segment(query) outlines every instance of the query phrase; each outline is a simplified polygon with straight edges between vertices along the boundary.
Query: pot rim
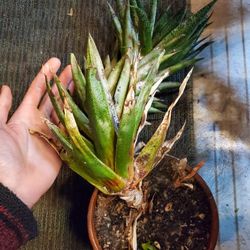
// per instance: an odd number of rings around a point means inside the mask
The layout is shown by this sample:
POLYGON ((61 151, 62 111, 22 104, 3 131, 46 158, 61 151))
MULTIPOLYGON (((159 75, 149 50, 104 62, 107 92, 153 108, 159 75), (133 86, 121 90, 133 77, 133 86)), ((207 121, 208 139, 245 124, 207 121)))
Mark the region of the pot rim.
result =
MULTIPOLYGON (((194 177, 194 178, 198 183, 205 193, 210 206, 211 214, 212 218, 211 222, 210 235, 208 242, 208 246, 207 250, 214 250, 217 243, 218 236, 219 232, 219 219, 217 206, 214 198, 213 195, 208 186, 202 177, 197 173, 194 177)), ((89 239, 94 250, 102 250, 102 249, 97 238, 97 236, 94 224, 94 213, 97 200, 97 196, 99 191, 95 189, 91 197, 90 202, 88 207, 87 222, 88 231, 89 239)))
POLYGON ((97 236, 94 224, 94 214, 97 198, 97 197, 99 190, 95 188, 91 197, 88 208, 87 221, 87 226, 89 239, 92 246, 93 250, 102 250, 102 249, 97 238, 97 236))

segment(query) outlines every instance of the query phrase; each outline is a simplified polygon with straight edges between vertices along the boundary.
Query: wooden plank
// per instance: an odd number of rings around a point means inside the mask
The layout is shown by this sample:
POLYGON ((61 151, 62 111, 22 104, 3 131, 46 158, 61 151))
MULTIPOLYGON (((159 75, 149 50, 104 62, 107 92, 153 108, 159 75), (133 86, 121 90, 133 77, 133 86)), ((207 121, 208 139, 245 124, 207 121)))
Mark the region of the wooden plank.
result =
MULTIPOLYGON (((208 29, 207 33, 212 33, 212 37, 215 41, 212 47, 203 53, 204 57, 208 59, 199 64, 194 80, 194 113, 197 157, 202 158, 206 157, 207 163, 201 173, 208 182, 217 200, 220 217, 220 236, 217 249, 229 250, 234 249, 248 250, 250 245, 249 236, 250 209, 249 176, 250 172, 249 167, 250 152, 249 147, 250 138, 249 121, 249 62, 250 50, 249 35, 250 25, 249 10, 250 0, 231 0, 233 1, 219 0, 214 11, 213 19, 214 23, 208 29)), ((201 0, 191 0, 191 5, 193 12, 209 1, 201 0)))

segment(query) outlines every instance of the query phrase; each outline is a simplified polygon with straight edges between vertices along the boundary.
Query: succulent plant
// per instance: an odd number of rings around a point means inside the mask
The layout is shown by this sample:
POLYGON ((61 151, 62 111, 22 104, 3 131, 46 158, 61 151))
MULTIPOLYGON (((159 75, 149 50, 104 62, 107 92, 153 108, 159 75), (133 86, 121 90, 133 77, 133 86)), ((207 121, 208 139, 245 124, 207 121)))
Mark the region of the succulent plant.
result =
MULTIPOLYGON (((202 58, 197 57, 200 53, 203 50, 213 42, 207 37, 200 39, 202 32, 209 24, 210 13, 216 0, 211 1, 211 2, 195 14, 191 13, 185 6, 173 14, 172 5, 169 5, 167 9, 160 15, 157 14, 157 0, 142 1, 140 0, 116 0, 117 10, 117 14, 114 10, 111 5, 108 4, 112 17, 113 23, 115 28, 117 41, 111 62, 108 55, 105 61, 107 69, 111 70, 117 61, 118 61, 127 53, 127 49, 132 47, 134 51, 139 51, 143 59, 139 64, 138 75, 138 82, 145 77, 150 67, 155 63, 159 51, 164 51, 164 55, 161 59, 159 68, 161 71, 166 70, 169 72, 168 76, 174 74, 187 67, 192 66, 202 58)), ((172 81, 167 77, 160 85, 158 89, 160 93, 165 93, 174 88, 175 89, 181 86, 179 82, 172 81)), ((151 113, 159 113, 166 110, 166 106, 162 104, 161 100, 154 99, 152 105, 149 111, 151 113)))
POLYGON ((144 147, 136 153, 139 135, 146 124, 148 112, 155 100, 155 93, 160 89, 178 84, 164 81, 169 75, 192 65, 197 61, 196 57, 202 49, 210 44, 199 38, 203 30, 207 25, 212 8, 216 1, 214 0, 195 14, 191 14, 185 9, 180 10, 176 15, 172 15, 169 8, 156 22, 157 0, 151 0, 151 10, 148 16, 140 0, 132 0, 123 5, 121 1, 117 1, 119 12, 118 16, 109 5, 117 33, 119 52, 110 60, 108 56, 104 65, 93 39, 89 34, 84 72, 82 71, 76 60, 75 56, 71 54, 72 73, 77 97, 81 102, 77 105, 70 93, 64 88, 57 76, 53 77, 61 99, 57 99, 51 89, 50 83, 47 82, 47 90, 55 110, 63 127, 59 127, 49 121, 45 121, 58 140, 56 148, 62 160, 66 162, 70 168, 89 182, 102 192, 109 195, 118 195, 127 202, 129 206, 137 208, 141 206, 143 197, 141 186, 142 180, 151 172, 180 137, 184 129, 184 125, 173 139, 165 141, 169 126, 170 126, 172 110, 180 98, 191 75, 192 70, 188 73, 183 82, 179 87, 179 93, 176 99, 168 108, 160 125, 144 147))

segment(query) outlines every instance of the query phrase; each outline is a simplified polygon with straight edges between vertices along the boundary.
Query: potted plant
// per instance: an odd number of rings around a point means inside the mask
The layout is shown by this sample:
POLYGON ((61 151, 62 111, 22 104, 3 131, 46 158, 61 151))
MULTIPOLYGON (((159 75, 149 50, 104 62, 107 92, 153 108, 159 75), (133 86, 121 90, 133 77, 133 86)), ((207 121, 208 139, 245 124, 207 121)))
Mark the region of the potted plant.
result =
MULTIPOLYGON (((191 170, 187 167, 187 161, 166 156, 176 142, 182 135, 185 124, 173 138, 165 140, 171 121, 172 111, 181 97, 193 71, 191 69, 181 84, 172 83, 167 79, 170 75, 194 64, 200 51, 211 43, 199 38, 202 32, 207 25, 211 11, 216 0, 212 1, 206 6, 195 14, 189 13, 186 9, 182 9, 174 16, 169 9, 156 21, 157 0, 150 1, 150 10, 149 15, 140 0, 133 0, 124 2, 117 1, 119 15, 109 6, 117 33, 117 50, 112 59, 108 57, 103 64, 93 38, 89 35, 84 73, 79 66, 74 55, 70 56, 77 100, 76 102, 61 83, 57 76, 54 77, 61 99, 57 99, 54 95, 49 82, 47 82, 47 90, 58 117, 63 126, 59 127, 46 120, 48 126, 55 136, 57 141, 53 145, 62 159, 73 170, 97 188, 103 195, 94 194, 90 208, 95 204, 97 199, 101 204, 95 214, 93 209, 89 214, 89 231, 94 249, 124 249, 125 245, 130 249, 168 249, 154 234, 150 235, 151 227, 156 227, 167 219, 161 216, 162 203, 159 198, 159 191, 164 197, 164 212, 170 216, 169 221, 178 217, 178 210, 173 208, 176 200, 184 206, 180 212, 182 216, 185 212, 185 206, 192 200, 191 210, 198 206, 199 197, 191 198, 193 194, 203 197, 201 203, 208 211, 207 215, 198 209, 194 214, 186 214, 186 217, 191 216, 195 222, 193 228, 180 220, 177 229, 171 231, 175 236, 189 230, 198 231, 197 236, 201 241, 208 240, 198 248, 192 249, 213 249, 217 238, 218 222, 216 207, 210 192, 200 177, 195 174, 202 164, 191 170), (155 95, 158 90, 179 86, 179 91, 175 99, 166 111, 159 126, 145 144, 140 144, 138 138, 147 123, 148 112, 161 112, 163 105, 155 95), (99 227, 112 232, 111 237, 117 236, 122 244, 112 245, 113 240, 101 239, 102 245, 96 241, 96 234, 93 230, 93 218, 99 216, 99 227), (115 220, 113 215, 107 215, 110 208, 117 219, 120 215, 120 222, 111 229, 104 217, 115 220), (205 235, 200 236, 200 223, 204 226, 208 225, 205 235), (173 193, 177 198, 174 202, 167 199, 173 193), (155 224, 147 224, 149 216, 153 218, 155 224), (149 236, 142 235, 144 230, 149 231, 149 236), (159 175, 169 177, 164 179, 159 180, 159 175), (124 230, 117 229, 118 224, 122 226, 124 230), (163 164, 155 168, 164 159, 163 164), (211 226, 214 232, 211 238, 211 226), (215 220, 212 224, 210 216, 215 220), (212 242, 208 243, 209 236, 212 242)), ((192 245, 191 232, 186 232, 185 245, 173 249, 187 249, 188 244, 192 245)), ((177 240, 171 234, 167 244, 177 240)))

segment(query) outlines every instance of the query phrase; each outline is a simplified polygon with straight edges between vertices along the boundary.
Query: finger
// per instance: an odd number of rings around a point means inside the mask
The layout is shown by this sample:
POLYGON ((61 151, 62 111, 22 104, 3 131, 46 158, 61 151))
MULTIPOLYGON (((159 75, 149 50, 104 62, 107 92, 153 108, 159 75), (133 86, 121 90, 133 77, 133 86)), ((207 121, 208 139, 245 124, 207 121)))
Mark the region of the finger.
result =
POLYGON ((71 80, 68 86, 68 89, 71 95, 73 94, 74 90, 74 82, 72 81, 71 80))
POLYGON ((45 74, 48 78, 48 80, 51 80, 52 76, 57 72, 61 64, 59 59, 57 58, 51 58, 43 65, 40 71, 32 82, 26 94, 22 103, 23 104, 27 105, 32 105, 36 107, 37 107, 40 102, 40 101, 44 94, 46 89, 45 78, 45 74))
MULTIPOLYGON (((39 107, 39 109, 46 117, 50 117, 51 113, 53 109, 52 103, 51 103, 50 99, 47 94, 46 95, 41 103, 39 107)), ((65 88, 67 88, 72 80, 71 66, 69 64, 63 71, 60 75, 59 78, 65 88)), ((52 87, 52 90, 55 96, 58 96, 58 90, 56 86, 56 84, 55 83, 52 87)))
POLYGON ((7 85, 3 85, 0 90, 0 122, 4 124, 7 122, 9 112, 12 105, 12 94, 10 89, 7 85))

